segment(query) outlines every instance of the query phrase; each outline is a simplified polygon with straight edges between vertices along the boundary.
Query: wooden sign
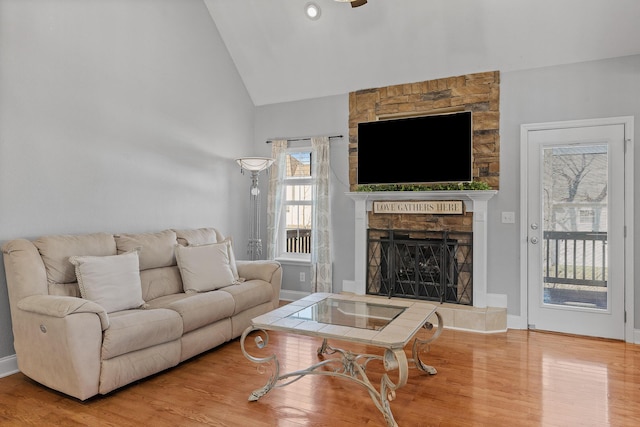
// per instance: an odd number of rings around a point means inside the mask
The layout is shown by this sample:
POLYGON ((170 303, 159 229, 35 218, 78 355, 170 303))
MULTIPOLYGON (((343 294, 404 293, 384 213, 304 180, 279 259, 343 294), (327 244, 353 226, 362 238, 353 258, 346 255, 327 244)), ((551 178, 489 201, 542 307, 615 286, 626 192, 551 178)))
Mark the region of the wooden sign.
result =
POLYGON ((463 201, 452 201, 373 201, 373 213, 404 214, 463 214, 463 201))

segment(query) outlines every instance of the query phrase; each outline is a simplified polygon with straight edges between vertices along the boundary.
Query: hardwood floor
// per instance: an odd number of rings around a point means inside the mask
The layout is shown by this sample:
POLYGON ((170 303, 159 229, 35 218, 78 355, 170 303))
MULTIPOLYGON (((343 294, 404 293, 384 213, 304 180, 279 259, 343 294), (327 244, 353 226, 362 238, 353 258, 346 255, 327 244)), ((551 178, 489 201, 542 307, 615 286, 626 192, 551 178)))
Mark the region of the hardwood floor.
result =
MULTIPOLYGON (((435 366, 439 371, 433 377, 411 368, 408 383, 398 391, 391 407, 398 426, 640 426, 640 346, 614 341, 546 333, 511 330, 505 333, 486 335, 445 329, 425 357, 426 362, 435 366)), ((165 426, 276 426, 288 427, 313 426, 385 426, 385 421, 365 389, 343 379, 323 376, 307 376, 292 384, 273 390, 256 402, 248 402, 249 393, 265 384, 266 374, 257 373, 256 366, 242 355, 238 339, 162 373, 103 396, 80 402, 39 385, 19 373, 0 379, 0 426, 125 426, 142 425, 165 426)), ((305 367, 315 362, 319 339, 271 332, 268 347, 279 355, 282 373, 305 367)), ((334 342, 338 345, 358 352, 379 353, 377 348, 334 342)), ((376 386, 383 369, 379 364, 373 363, 366 367, 376 386)))

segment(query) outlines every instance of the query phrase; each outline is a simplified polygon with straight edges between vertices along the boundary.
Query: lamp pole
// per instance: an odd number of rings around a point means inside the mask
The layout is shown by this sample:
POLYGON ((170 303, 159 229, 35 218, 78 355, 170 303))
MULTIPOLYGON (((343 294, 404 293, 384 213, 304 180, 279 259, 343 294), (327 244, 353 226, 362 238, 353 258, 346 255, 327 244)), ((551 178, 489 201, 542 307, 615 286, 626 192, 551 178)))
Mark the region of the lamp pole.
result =
POLYGON ((262 247, 259 210, 260 204, 260 190, 258 184, 259 182, 258 177, 260 172, 269 168, 273 163, 275 159, 263 157, 247 157, 235 159, 241 167, 241 173, 246 170, 251 172, 251 185, 249 194, 250 200, 250 216, 249 235, 248 248, 247 252, 251 260, 261 259, 262 253, 262 247))
POLYGON ((251 179, 252 181, 250 189, 250 209, 251 213, 250 224, 250 234, 248 245, 248 253, 252 261, 260 258, 262 254, 262 244, 261 239, 259 207, 260 205, 260 190, 258 186, 258 178, 260 171, 255 171, 251 171, 251 179))

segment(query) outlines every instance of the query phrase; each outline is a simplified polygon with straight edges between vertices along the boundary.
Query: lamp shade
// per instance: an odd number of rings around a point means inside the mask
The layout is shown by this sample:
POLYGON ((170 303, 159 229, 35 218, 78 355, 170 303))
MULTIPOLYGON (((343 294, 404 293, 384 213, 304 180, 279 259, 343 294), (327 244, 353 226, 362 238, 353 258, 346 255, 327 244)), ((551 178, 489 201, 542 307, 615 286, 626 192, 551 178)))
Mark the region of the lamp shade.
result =
POLYGON ((255 171, 259 172, 268 168, 273 164, 274 160, 273 158, 263 157, 244 157, 236 159, 236 161, 242 169, 250 171, 255 171))

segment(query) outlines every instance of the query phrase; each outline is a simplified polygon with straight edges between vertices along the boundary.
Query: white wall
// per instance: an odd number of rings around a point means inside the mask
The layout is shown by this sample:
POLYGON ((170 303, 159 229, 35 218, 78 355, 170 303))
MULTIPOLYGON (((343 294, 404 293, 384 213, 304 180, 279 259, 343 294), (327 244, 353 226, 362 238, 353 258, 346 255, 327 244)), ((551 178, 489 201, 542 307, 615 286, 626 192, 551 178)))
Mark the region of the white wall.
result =
MULTIPOLYGON (((31 238, 46 234, 60 233, 157 231, 171 227, 215 226, 239 242, 246 242, 246 217, 237 213, 246 211, 249 179, 241 174, 233 158, 253 152, 254 107, 202 0, 29 0, 0 0, 0 243, 17 237, 31 238)), ((14 354, 4 272, 0 266, 0 358, 14 354)))
MULTIPOLYGON (((520 193, 519 149, 521 124, 529 123, 630 115, 640 117, 640 55, 607 60, 505 73, 501 73, 501 176, 499 193, 489 201, 488 232, 488 294, 507 295, 509 316, 520 316, 520 281, 519 224, 501 224, 501 211, 512 211, 519 219, 520 193)), ((256 140, 277 136, 291 137, 300 135, 327 134, 337 130, 347 136, 348 99, 348 95, 259 107, 256 114, 256 140)), ((353 201, 344 197, 345 185, 336 185, 332 201, 338 200, 333 206, 334 235, 338 249, 334 258, 334 291, 342 290, 342 280, 353 280, 353 201)), ((348 160, 345 156, 334 161, 335 153, 332 157, 335 175, 348 184, 348 160)), ((288 282, 283 283, 284 289, 298 290, 296 269, 288 282)), ((636 219, 634 240, 638 249, 640 242, 640 223, 636 219)), ((636 319, 640 319, 640 289, 636 291, 636 319)), ((640 213, 640 194, 635 194, 636 210, 640 213)), ((347 143, 346 139, 337 145, 346 157, 348 151, 340 145, 347 143)), ((640 142, 640 126, 636 126, 635 140, 640 142)), ((636 258, 640 263, 640 250, 635 250, 636 258)), ((636 159, 636 169, 640 170, 639 159, 636 159)), ((291 269, 285 266, 285 278, 291 269)), ((636 156, 640 156, 640 150, 635 150, 636 156)), ((640 193, 640 186, 636 186, 636 191, 640 193)))

